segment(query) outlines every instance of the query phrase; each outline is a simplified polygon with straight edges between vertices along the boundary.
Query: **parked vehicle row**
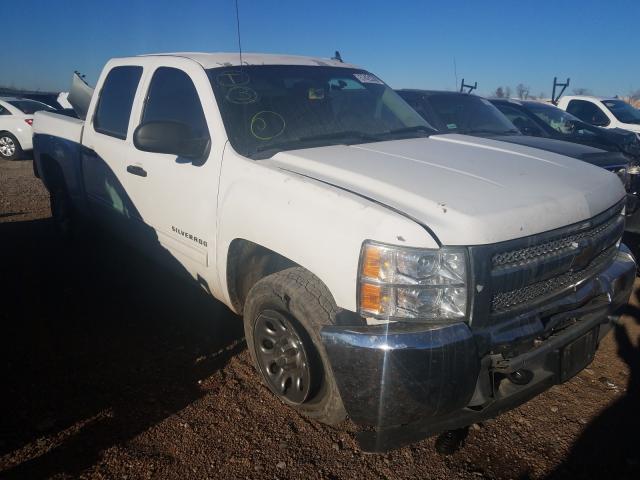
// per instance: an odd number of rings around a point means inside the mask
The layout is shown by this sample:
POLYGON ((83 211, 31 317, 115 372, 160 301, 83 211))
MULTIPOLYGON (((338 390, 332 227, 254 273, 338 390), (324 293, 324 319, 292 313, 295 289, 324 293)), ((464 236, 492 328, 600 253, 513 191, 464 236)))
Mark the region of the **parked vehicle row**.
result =
MULTIPOLYGON (((621 151, 619 143, 607 142, 609 137, 599 132, 582 134, 573 128, 573 136, 567 135, 566 138, 580 137, 578 143, 553 138, 549 135, 543 135, 543 129, 537 127, 536 123, 544 123, 542 119, 561 118, 568 115, 557 107, 537 102, 524 102, 509 100, 489 100, 467 93, 440 91, 414 90, 401 90, 397 92, 424 118, 442 134, 453 133, 460 133, 528 146, 573 157, 606 169, 618 175, 629 195, 626 213, 630 216, 640 215, 638 211, 638 185, 640 181, 640 170, 635 162, 630 166, 630 157, 621 151), (609 147, 609 151, 589 146, 588 143, 609 147)), ((626 133, 634 145, 639 143, 633 133, 626 133)), ((637 228, 636 222, 631 222, 633 229, 637 228)), ((584 132, 591 132, 585 127, 584 132)))
POLYGON ((20 158, 23 152, 28 151, 32 149, 32 139, 33 133, 32 128, 33 116, 36 111, 53 111, 53 108, 43 103, 29 99, 10 97, 0 97, 0 159, 9 160, 20 158))
POLYGON ((640 139, 640 111, 621 99, 615 98, 600 97, 581 95, 563 96, 558 101, 558 107, 572 114, 587 123, 608 129, 613 129, 618 128, 630 131, 636 133, 640 139))
POLYGON ((35 170, 50 192, 52 213, 60 231, 71 235, 79 221, 92 221, 210 293, 242 317, 249 351, 267 387, 284 402, 311 418, 335 425, 348 415, 355 423, 370 427, 357 436, 364 449, 379 452, 428 435, 491 418, 570 378, 591 362, 598 346, 630 294, 636 271, 635 260, 622 242, 626 193, 617 175, 554 151, 529 147, 511 124, 483 99, 476 99, 494 112, 493 124, 472 126, 468 117, 428 122, 375 74, 334 59, 251 54, 196 54, 181 53, 113 59, 106 64, 93 94, 85 85, 68 96, 79 118, 38 111, 34 123, 35 170))

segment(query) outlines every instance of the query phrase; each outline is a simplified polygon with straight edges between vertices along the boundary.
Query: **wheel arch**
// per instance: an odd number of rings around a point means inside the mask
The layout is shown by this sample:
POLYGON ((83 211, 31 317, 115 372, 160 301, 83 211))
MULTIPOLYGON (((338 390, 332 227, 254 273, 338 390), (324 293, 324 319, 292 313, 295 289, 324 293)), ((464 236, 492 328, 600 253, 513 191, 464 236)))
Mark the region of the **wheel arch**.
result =
POLYGON ((65 177, 61 167, 58 163, 55 158, 46 153, 39 153, 40 162, 39 163, 38 172, 46 188, 51 192, 60 192, 67 193, 67 187, 65 177))
POLYGON ((241 238, 236 238, 230 244, 228 249, 226 271, 226 279, 229 298, 233 307, 238 313, 242 314, 247 296, 252 286, 264 277, 292 267, 302 267, 297 263, 281 254, 254 242, 241 238))

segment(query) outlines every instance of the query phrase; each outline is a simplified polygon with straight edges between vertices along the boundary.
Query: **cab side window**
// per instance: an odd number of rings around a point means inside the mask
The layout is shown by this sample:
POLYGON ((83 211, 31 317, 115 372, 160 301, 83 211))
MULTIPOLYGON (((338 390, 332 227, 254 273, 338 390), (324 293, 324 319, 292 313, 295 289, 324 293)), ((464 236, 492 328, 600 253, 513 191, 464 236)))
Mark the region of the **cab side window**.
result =
POLYGON ((544 131, 536 125, 534 121, 527 116, 527 115, 516 108, 502 104, 499 104, 495 106, 525 135, 534 136, 544 136, 544 131))
POLYGON ((597 105, 591 102, 583 100, 570 100, 567 107, 567 112, 590 124, 598 126, 607 126, 610 122, 608 118, 597 105))
POLYGON ((102 88, 93 121, 94 131, 120 139, 126 139, 129 121, 137 87, 143 71, 142 67, 136 66, 115 67, 109 72, 102 88))
POLYGON ((205 138, 209 135, 203 109, 195 87, 191 79, 183 70, 167 67, 159 67, 154 74, 149 89, 143 114, 142 123, 157 121, 166 121, 180 123, 189 126, 193 137, 205 138))

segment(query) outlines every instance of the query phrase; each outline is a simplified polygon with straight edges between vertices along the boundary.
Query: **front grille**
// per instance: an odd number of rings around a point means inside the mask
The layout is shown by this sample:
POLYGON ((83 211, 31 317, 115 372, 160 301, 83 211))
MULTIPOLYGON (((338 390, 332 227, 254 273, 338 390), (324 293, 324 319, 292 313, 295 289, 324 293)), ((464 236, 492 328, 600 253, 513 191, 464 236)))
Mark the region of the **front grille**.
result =
POLYGON ((560 254, 567 251, 577 248, 579 242, 586 239, 593 240, 607 232, 611 228, 613 228, 618 221, 618 215, 615 215, 607 221, 589 229, 560 238, 536 245, 516 250, 499 253, 493 256, 492 263, 494 267, 502 267, 525 266, 529 263, 560 254))
POLYGON ((491 308, 494 313, 498 313, 516 308, 524 304, 528 304, 541 301, 571 286, 576 285, 598 272, 606 263, 610 259, 614 256, 617 248, 613 246, 602 252, 592 260, 590 264, 585 268, 579 271, 568 271, 562 274, 544 281, 534 283, 521 288, 505 292, 498 293, 493 296, 491 304, 491 308))
POLYGON ((497 244, 471 248, 475 271, 479 273, 477 283, 483 287, 476 294, 474 315, 487 315, 493 319, 539 307, 544 303, 556 298, 572 287, 595 275, 604 268, 610 258, 614 256, 624 231, 623 202, 588 220, 556 230, 497 244))

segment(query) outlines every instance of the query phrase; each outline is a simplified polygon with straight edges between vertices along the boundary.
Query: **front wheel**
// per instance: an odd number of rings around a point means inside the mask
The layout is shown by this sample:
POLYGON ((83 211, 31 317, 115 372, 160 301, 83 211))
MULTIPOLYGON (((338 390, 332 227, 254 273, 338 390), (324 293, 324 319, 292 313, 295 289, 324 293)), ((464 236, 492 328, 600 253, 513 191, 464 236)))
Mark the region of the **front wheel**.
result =
POLYGON ((317 277, 300 267, 294 267, 268 276, 256 283, 249 292, 244 311, 244 327, 248 348, 258 371, 269 389, 281 400, 306 416, 331 425, 341 422, 346 415, 329 362, 321 342, 319 333, 321 326, 334 323, 337 308, 328 290, 317 277))
POLYGON ((22 150, 20 144, 15 136, 7 132, 2 132, 0 135, 0 158, 7 160, 14 160, 19 159, 22 155, 22 150))

